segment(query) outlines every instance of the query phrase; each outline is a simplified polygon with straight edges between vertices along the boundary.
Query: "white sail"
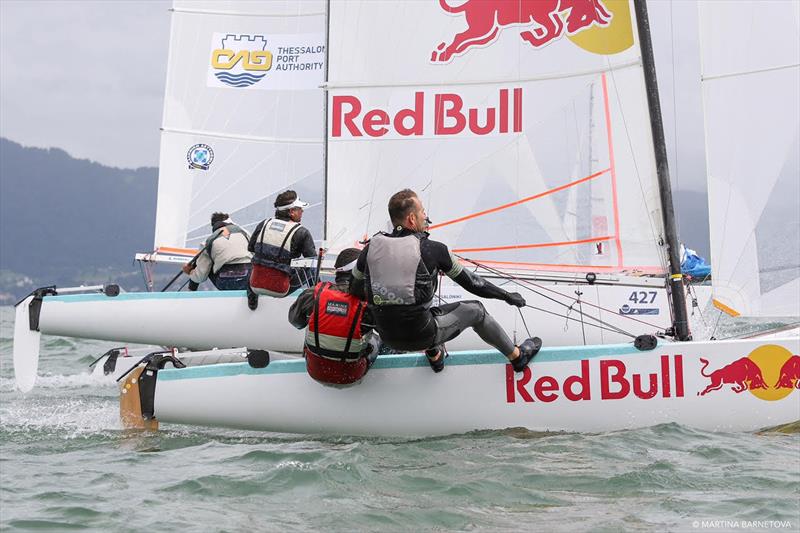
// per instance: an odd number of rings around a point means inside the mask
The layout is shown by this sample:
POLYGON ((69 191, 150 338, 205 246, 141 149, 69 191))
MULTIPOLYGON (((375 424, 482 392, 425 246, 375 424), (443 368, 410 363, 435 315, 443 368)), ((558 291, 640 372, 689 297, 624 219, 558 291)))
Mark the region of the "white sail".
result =
POLYGON ((758 316, 796 316, 800 315, 800 108, 800 4, 794 1, 714 1, 700 3, 700 22, 705 115, 713 294, 715 305, 731 314, 758 316))
MULTIPOLYGON (((324 96, 321 88, 325 73, 325 1, 241 1, 213 2, 175 0, 173 11, 161 146, 155 247, 196 247, 209 232, 210 214, 218 210, 230 213, 235 221, 249 229, 273 211, 273 197, 283 189, 292 188, 314 204, 321 201, 324 132, 324 96)), ((306 216, 305 225, 321 228, 321 208, 306 216)))
POLYGON ((328 202, 327 236, 335 248, 350 245, 387 226, 386 202, 393 192, 407 187, 418 191, 433 221, 432 236, 449 244, 453 250, 478 260, 522 268, 610 272, 634 271, 660 273, 665 271, 660 205, 645 91, 631 4, 624 0, 575 3, 571 9, 542 2, 422 2, 383 2, 350 0, 331 2, 330 31, 328 202))

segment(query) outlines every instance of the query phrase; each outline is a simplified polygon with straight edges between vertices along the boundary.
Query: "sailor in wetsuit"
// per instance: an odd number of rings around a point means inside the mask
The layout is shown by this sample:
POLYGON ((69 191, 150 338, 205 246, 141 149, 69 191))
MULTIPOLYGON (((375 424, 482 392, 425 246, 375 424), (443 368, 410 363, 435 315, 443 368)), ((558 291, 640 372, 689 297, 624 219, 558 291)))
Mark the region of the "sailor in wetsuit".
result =
POLYGON ((535 337, 527 340, 517 347, 479 301, 465 301, 436 306, 432 305, 438 281, 438 273, 442 272, 470 292, 481 297, 498 299, 518 307, 525 306, 525 299, 518 293, 510 293, 494 285, 463 267, 443 243, 430 240, 427 232, 428 222, 424 208, 416 193, 407 189, 394 194, 389 201, 389 214, 395 230, 390 234, 381 233, 375 234, 361 253, 353 271, 354 281, 350 288, 357 294, 362 288, 366 288, 367 300, 383 343, 397 350, 424 350, 435 373, 445 368, 442 345, 470 327, 485 341, 507 357, 516 371, 522 371, 541 347, 541 340, 535 337))

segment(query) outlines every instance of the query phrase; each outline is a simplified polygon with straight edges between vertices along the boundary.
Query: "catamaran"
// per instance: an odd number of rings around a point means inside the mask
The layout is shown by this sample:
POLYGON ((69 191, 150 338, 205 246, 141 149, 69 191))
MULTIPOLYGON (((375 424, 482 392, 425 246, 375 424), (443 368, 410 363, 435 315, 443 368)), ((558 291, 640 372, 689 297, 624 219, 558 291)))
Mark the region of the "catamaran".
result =
MULTIPOLYGON (((435 222, 431 232, 479 272, 524 292, 530 306, 521 312, 493 301, 486 308, 515 335, 527 336, 529 326, 547 345, 527 371, 516 375, 500 354, 480 350, 478 337, 464 334, 451 344, 445 372, 434 375, 421 354, 382 355, 361 383, 348 389, 325 388, 306 375, 302 359, 184 365, 181 354, 158 352, 120 378, 125 420, 188 423, 278 431, 426 435, 520 426, 536 430, 600 431, 675 421, 707 429, 748 430, 800 420, 798 338, 785 333, 765 339, 689 342, 690 335, 645 2, 605 0, 562 2, 378 2, 352 0, 337 2, 228 2, 224 12, 201 2, 175 1, 161 152, 155 252, 139 258, 180 260, 180 250, 204 240, 209 212, 224 209, 247 228, 267 216, 273 195, 290 186, 314 202, 315 184, 322 184, 316 216, 331 254, 386 228, 385 201, 395 190, 408 187, 418 191, 435 222), (629 341, 645 332, 666 337, 648 351, 629 341)), ((723 196, 716 184, 725 183, 728 198, 736 192, 737 235, 748 253, 712 254, 715 305, 726 312, 754 316, 797 316, 797 261, 770 282, 761 247, 775 235, 758 231, 766 202, 788 177, 780 168, 797 152, 797 80, 796 17, 758 13, 787 7, 716 3, 702 4, 704 79, 713 245, 730 251, 728 224, 714 213, 723 196), (763 35, 784 35, 781 63, 769 55, 728 56, 726 41, 744 17, 751 22, 750 46, 763 35), (752 153, 714 140, 740 127, 723 109, 736 103, 736 120, 760 119, 747 134, 758 145, 779 138, 754 164, 727 165, 733 155, 746 160, 752 153), (751 196, 746 181, 757 167, 764 189, 751 196), (777 87, 768 107, 759 101, 765 87, 777 87), (761 20, 780 21, 782 34, 761 20)), ((264 350, 299 351, 303 336, 282 319, 292 299, 264 300, 254 314, 238 292, 179 293, 60 294, 33 293, 17 307, 14 354, 19 388, 33 387, 40 333, 80 336, 199 349, 245 347, 239 357, 264 350)), ((469 298, 459 287, 443 282, 440 301, 469 298)))
MULTIPOLYGON (((396 188, 416 187, 436 220, 433 235, 473 262, 469 264, 503 284, 508 276, 526 279, 530 306, 521 313, 501 302, 487 301, 488 310, 520 338, 526 322, 550 345, 603 344, 626 341, 639 334, 668 331, 672 324, 663 275, 667 268, 664 247, 653 243, 659 224, 658 189, 654 181, 642 186, 635 170, 653 165, 625 142, 627 102, 611 93, 626 84, 598 76, 534 84, 528 80, 559 71, 546 65, 511 75, 512 62, 501 62, 475 80, 458 74, 464 59, 409 55, 404 74, 386 78, 384 61, 373 50, 370 64, 354 71, 349 61, 325 51, 354 53, 359 48, 344 37, 352 23, 338 14, 343 33, 327 32, 328 8, 325 2, 237 2, 221 4, 177 1, 174 6, 162 135, 154 251, 136 255, 152 288, 152 264, 187 262, 207 236, 210 213, 224 210, 248 230, 270 215, 275 194, 290 187, 314 204, 303 221, 333 254, 387 227, 386 201, 396 188), (373 133, 365 118, 392 113, 385 133, 373 133), (198 39, 210 48, 199 52, 198 39)), ((166 292, 73 291, 69 288, 47 287, 34 292, 26 305, 31 332, 201 350, 242 347, 299 354, 304 336, 283 320, 294 298, 262 300, 257 312, 248 310, 242 291, 166 292)), ((445 280, 438 298, 445 303, 471 297, 462 288, 445 280)), ((481 349, 483 342, 471 330, 449 345, 451 350, 481 349)), ((34 365, 37 340, 18 351, 20 365, 34 365)), ((603 56, 587 57, 579 71, 601 73, 603 56)), ((434 3, 425 10, 438 24, 452 19, 434 3)), ((697 287, 699 307, 709 298, 708 287, 697 287)), ((512 38, 507 51, 523 50, 512 38)), ((33 372, 20 382, 32 387, 33 372)), ((349 7, 332 6, 330 14, 349 7)))

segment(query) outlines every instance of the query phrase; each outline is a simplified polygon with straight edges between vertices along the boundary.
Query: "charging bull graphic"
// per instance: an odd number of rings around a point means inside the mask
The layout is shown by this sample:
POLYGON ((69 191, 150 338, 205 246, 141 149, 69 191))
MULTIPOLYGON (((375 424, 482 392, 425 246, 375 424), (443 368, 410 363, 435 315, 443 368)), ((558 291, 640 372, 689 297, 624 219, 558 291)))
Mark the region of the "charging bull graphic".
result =
POLYGON ((536 48, 540 48, 562 37, 565 33, 571 36, 593 26, 603 27, 609 25, 612 15, 601 0, 469 0, 455 7, 448 4, 448 0, 438 0, 442 9, 452 15, 464 14, 468 28, 454 36, 450 44, 442 43, 432 52, 431 63, 448 63, 454 56, 464 54, 469 48, 485 46, 495 41, 502 28, 512 26, 534 26, 530 29, 520 32, 521 38, 536 48))
POLYGON ((727 365, 708 374, 705 371, 709 363, 706 359, 700 358, 701 363, 703 363, 701 370, 702 375, 711 379, 711 383, 702 392, 698 393, 702 397, 709 392, 721 389, 726 384, 731 384, 733 392, 740 393, 746 390, 761 389, 767 389, 768 387, 765 382, 760 367, 748 357, 743 357, 727 365))
POLYGON ((774 388, 795 388, 800 389, 800 355, 793 355, 781 366, 780 375, 778 381, 775 383, 774 388))

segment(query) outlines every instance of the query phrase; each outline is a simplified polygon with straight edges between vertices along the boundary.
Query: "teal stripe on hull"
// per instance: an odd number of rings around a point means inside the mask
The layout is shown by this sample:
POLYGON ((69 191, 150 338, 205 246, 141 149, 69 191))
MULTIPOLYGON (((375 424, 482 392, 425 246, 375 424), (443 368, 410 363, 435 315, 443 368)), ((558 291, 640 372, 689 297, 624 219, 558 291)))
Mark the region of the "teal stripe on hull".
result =
MULTIPOLYGON (((272 361, 266 368, 260 369, 251 368, 247 363, 233 363, 190 367, 182 369, 173 369, 169 368, 159 371, 158 379, 163 381, 223 377, 243 375, 254 375, 300 373, 306 373, 305 361, 301 359, 272 361)), ((593 358, 637 354, 652 355, 654 351, 640 352, 631 344, 602 345, 579 347, 561 347, 545 348, 536 356, 535 363, 574 361, 593 358)), ((447 366, 498 364, 507 364, 507 359, 496 351, 490 350, 452 352, 446 362, 447 366)), ((421 354, 380 355, 374 364, 373 369, 428 367, 427 359, 421 354)))
MULTIPOLYGON (((110 297, 100 293, 80 294, 53 296, 49 296, 45 297, 44 301, 49 302, 61 302, 65 303, 88 302, 103 301, 168 300, 205 299, 228 298, 233 298, 246 299, 246 291, 200 291, 198 292, 151 292, 153 293, 142 292, 122 293, 115 297, 110 297)), ((296 297, 302 290, 298 290, 286 297, 296 297)))

